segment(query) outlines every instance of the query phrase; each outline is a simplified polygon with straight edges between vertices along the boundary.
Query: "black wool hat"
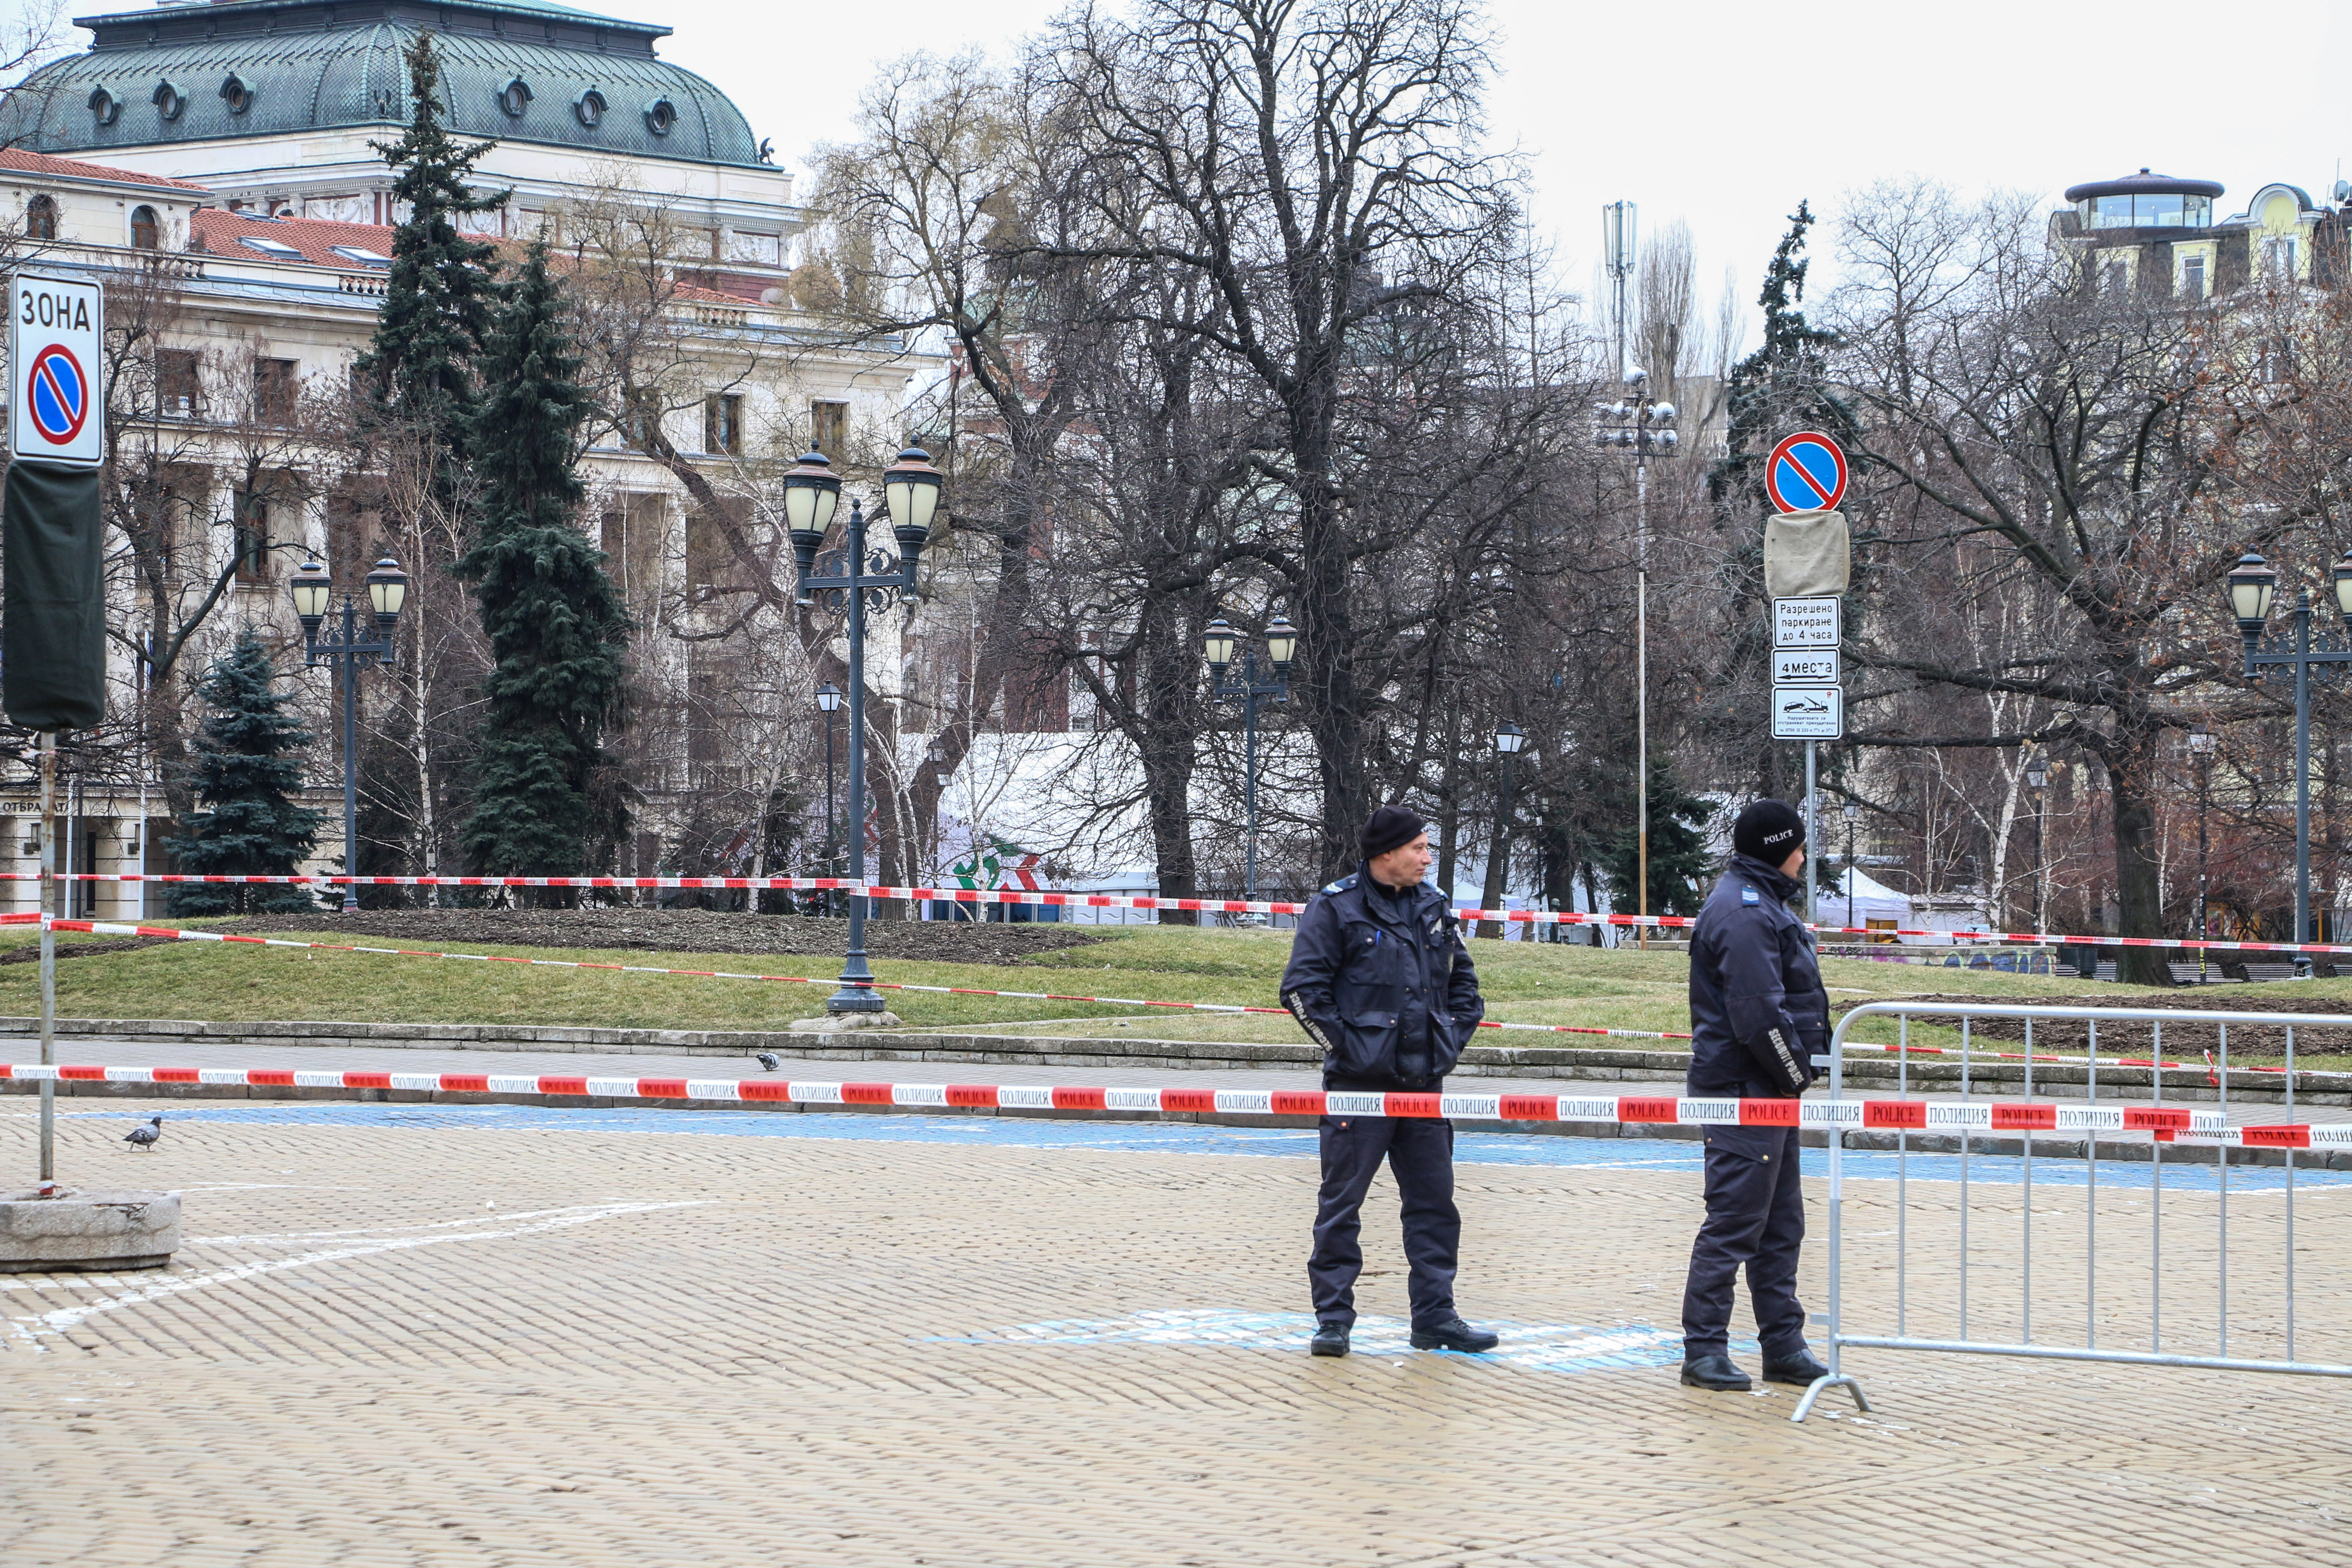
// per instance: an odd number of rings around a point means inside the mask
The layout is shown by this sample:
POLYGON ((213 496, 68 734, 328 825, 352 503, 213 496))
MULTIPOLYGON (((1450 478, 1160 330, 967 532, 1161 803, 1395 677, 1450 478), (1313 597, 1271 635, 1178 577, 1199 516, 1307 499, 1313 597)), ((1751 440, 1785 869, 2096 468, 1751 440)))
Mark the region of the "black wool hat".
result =
POLYGON ((1734 851, 1777 868, 1805 843, 1805 828, 1801 816, 1790 805, 1768 797, 1752 802, 1740 812, 1733 826, 1734 851))
POLYGON ((1368 860, 1409 843, 1425 830, 1427 824, 1423 818, 1410 810, 1395 805, 1382 805, 1372 814, 1362 831, 1361 847, 1364 857, 1368 860))

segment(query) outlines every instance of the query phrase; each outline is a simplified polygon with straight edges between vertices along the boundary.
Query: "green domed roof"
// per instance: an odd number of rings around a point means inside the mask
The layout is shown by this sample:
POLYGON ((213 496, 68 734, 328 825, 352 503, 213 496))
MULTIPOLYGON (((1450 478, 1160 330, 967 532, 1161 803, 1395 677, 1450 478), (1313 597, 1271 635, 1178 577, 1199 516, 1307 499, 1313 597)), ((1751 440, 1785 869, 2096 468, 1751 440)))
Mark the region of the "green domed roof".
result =
POLYGON ((97 35, 91 51, 43 66, 0 101, 0 143, 51 153, 102 157, 108 150, 404 123, 408 109, 403 53, 419 32, 432 31, 443 63, 446 124, 460 135, 554 144, 593 153, 748 165, 764 162, 744 116, 706 79, 656 58, 652 43, 671 29, 514 0, 218 0, 77 19, 97 35))

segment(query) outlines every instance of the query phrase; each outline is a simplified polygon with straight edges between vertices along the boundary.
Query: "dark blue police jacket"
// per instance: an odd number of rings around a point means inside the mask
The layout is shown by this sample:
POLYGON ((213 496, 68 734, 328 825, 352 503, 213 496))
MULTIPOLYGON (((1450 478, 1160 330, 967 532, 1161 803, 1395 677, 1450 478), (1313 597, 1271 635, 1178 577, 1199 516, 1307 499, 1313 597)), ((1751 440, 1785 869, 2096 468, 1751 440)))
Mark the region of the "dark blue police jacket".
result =
POLYGON ((1323 889, 1300 916, 1291 957, 1280 985, 1283 1004, 1321 1048, 1328 1086, 1419 1089, 1433 1086, 1453 1068, 1485 1011, 1473 963, 1445 897, 1425 883, 1395 894, 1360 868, 1323 889))
POLYGON ((1811 1057, 1828 1048, 1828 1006, 1811 936, 1785 901, 1800 889, 1796 881, 1757 858, 1735 854, 1696 922, 1690 951, 1689 1005, 1693 1035, 1687 1091, 1694 1097, 1786 1097, 1800 1094, 1814 1076, 1811 1057))

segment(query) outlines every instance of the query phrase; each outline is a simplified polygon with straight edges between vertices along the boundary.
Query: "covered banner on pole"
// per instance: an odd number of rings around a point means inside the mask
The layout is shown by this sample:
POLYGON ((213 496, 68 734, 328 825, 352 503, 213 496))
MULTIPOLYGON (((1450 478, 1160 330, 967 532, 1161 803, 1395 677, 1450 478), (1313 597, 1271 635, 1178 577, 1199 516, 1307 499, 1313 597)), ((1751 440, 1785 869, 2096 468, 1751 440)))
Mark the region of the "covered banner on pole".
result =
POLYGON ((5 662, 0 662, 0 700, 11 723, 28 729, 51 731, 96 728, 104 717, 105 635, 100 469, 21 459, 9 465, 0 502, 0 571, 5 571, 5 587, 0 589, 0 637, 5 637, 5 662))

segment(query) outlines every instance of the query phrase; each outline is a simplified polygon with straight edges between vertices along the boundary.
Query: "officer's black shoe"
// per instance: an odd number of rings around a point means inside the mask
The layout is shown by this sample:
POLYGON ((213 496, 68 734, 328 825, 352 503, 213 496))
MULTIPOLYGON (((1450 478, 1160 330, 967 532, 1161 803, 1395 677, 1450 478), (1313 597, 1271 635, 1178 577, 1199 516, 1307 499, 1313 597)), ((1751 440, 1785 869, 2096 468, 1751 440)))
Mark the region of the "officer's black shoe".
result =
POLYGON ((1415 1328, 1411 1334, 1411 1346, 1420 1350, 1443 1350, 1473 1353, 1487 1352, 1496 1348, 1499 1342, 1498 1336, 1492 1332, 1476 1329, 1456 1317, 1450 1321, 1426 1330, 1415 1328))
POLYGON ((1808 1350, 1801 1347, 1791 1354, 1784 1357, 1765 1356, 1762 1366, 1762 1376, 1766 1382, 1805 1386, 1829 1374, 1829 1369, 1811 1355, 1808 1350))
POLYGON ((1750 1378, 1723 1353, 1717 1352, 1686 1359, 1682 1368, 1680 1380, 1683 1384, 1717 1391, 1748 1392, 1752 1386, 1750 1378))
POLYGON ((1327 1322, 1319 1325, 1311 1342, 1311 1354, 1319 1357, 1344 1357, 1349 1353, 1349 1329, 1348 1325, 1335 1322, 1327 1322))

